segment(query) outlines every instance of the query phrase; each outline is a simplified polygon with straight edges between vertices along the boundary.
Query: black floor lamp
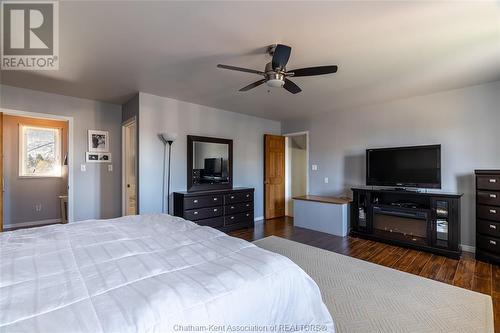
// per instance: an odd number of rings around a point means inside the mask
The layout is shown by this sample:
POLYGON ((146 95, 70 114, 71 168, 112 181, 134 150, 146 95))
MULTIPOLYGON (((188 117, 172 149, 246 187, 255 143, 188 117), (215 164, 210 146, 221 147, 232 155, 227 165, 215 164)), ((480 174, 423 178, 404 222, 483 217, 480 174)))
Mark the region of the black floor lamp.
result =
POLYGON ((167 195, 166 199, 167 203, 167 209, 166 213, 169 214, 170 212, 169 207, 170 199, 169 201, 170 189, 171 153, 172 149, 172 145, 176 138, 176 134, 160 133, 158 136, 164 145, 163 164, 163 171, 162 194, 162 213, 165 213, 165 171, 166 162, 165 164, 166 156, 166 150, 168 144, 168 164, 167 187, 167 195))

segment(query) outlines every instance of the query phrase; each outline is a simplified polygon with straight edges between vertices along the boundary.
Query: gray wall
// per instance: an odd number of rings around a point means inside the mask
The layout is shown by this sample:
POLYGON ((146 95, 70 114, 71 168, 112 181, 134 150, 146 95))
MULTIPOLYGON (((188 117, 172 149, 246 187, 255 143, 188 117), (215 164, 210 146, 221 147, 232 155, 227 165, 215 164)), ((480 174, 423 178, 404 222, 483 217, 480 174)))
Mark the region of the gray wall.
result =
POLYGON ((122 106, 122 122, 125 122, 135 117, 138 122, 139 114, 139 94, 137 94, 122 106))
POLYGON ((74 139, 73 148, 73 168, 74 192, 74 210, 73 214, 74 220, 117 217, 121 215, 121 127, 122 113, 121 106, 84 99, 76 98, 3 85, 0 88, 0 108, 11 109, 73 117, 74 121, 73 134, 74 139), (110 149, 113 161, 113 172, 108 172, 106 163, 85 163, 85 153, 87 149, 87 133, 88 129, 106 130, 110 132, 110 149), (80 164, 86 164, 87 172, 80 172, 80 164))
POLYGON ((471 87, 356 109, 313 116, 307 118, 284 121, 283 126, 283 133, 310 130, 310 164, 318 164, 318 171, 309 170, 310 180, 310 194, 350 194, 349 187, 365 184, 365 152, 366 148, 396 146, 432 144, 437 143, 442 144, 442 186, 444 191, 456 191, 464 193, 462 204, 462 245, 475 245, 474 169, 489 168, 500 169, 500 132, 498 128, 500 121, 500 81, 471 87), (329 184, 324 184, 324 177, 329 177, 329 184))
POLYGON ((173 145, 172 158, 172 191, 186 190, 186 173, 187 135, 198 135, 233 139, 234 167, 233 174, 234 186, 255 187, 255 216, 260 218, 263 214, 263 137, 265 133, 280 134, 280 122, 225 111, 148 94, 140 93, 139 160, 139 195, 141 203, 140 212, 145 213, 161 212, 162 203, 162 160, 163 146, 156 134, 164 132, 177 133, 178 137, 173 145))

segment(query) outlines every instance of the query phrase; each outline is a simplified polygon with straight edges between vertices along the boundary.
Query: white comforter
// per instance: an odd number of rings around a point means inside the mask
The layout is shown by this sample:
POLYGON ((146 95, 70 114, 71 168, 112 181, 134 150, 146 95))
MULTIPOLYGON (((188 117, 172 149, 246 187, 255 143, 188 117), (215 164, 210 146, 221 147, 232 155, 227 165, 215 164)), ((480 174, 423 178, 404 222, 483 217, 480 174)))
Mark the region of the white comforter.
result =
POLYGON ((129 216, 111 220, 94 220, 0 233, 0 332, 124 332, 253 331, 333 331, 333 323, 314 281, 288 258, 261 249, 246 241, 228 236, 212 228, 199 226, 186 220, 165 215, 129 216))

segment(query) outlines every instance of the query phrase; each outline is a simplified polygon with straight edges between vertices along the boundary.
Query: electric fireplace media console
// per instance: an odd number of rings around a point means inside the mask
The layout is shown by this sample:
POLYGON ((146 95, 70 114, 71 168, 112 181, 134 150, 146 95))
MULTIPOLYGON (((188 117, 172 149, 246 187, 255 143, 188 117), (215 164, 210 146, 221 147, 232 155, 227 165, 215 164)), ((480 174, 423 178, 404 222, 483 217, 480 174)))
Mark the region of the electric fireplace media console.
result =
POLYGON ((351 235, 408 247, 454 258, 458 258, 461 252, 460 245, 460 202, 462 194, 434 193, 387 189, 359 188, 353 188, 353 202, 351 206, 351 235))

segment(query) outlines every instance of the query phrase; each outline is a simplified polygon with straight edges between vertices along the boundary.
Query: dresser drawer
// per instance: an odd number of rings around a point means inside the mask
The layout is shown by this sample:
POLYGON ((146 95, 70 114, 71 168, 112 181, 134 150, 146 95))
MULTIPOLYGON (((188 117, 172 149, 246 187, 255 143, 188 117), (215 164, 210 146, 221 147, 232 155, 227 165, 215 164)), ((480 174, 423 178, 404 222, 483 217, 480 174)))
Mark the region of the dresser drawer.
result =
POLYGON ((225 216, 225 221, 224 221, 226 226, 239 223, 248 223, 250 224, 253 220, 253 212, 245 212, 247 213, 242 213, 229 215, 225 216))
POLYGON ((186 210, 184 213, 184 218, 188 220, 195 221, 203 219, 211 218, 221 216, 223 215, 223 208, 220 206, 216 207, 204 208, 190 210, 186 210))
POLYGON ((478 218, 483 219, 500 222, 500 207, 493 206, 477 205, 477 214, 478 218))
POLYGON ((234 203, 253 201, 253 192, 251 191, 246 191, 244 192, 237 192, 225 195, 225 204, 228 205, 234 203))
POLYGON ((231 204, 224 206, 224 211, 225 215, 229 215, 237 213, 249 211, 253 211, 253 203, 251 202, 245 202, 241 203, 231 204))
POLYGON ((492 176, 484 175, 480 175, 482 176, 477 176, 476 181, 476 183, 477 189, 488 190, 499 190, 500 192, 500 175, 490 175, 492 176))
POLYGON ((224 226, 224 217, 220 216, 220 217, 213 218, 200 220, 196 221, 197 224, 201 226, 207 226, 215 228, 219 228, 224 226))
POLYGON ((476 223, 477 228, 477 232, 487 235, 495 237, 500 238, 500 223, 498 223, 490 221, 481 220, 477 220, 477 225, 476 223))
POLYGON ((500 254, 500 238, 488 237, 490 236, 477 235, 477 242, 476 246, 481 249, 496 254, 500 254))
POLYGON ((191 197, 184 198, 184 209, 187 210, 199 208, 218 206, 222 205, 223 197, 222 195, 209 195, 205 196, 191 197))
POLYGON ((482 191, 477 191, 477 203, 480 204, 487 205, 500 206, 500 192, 482 191))

